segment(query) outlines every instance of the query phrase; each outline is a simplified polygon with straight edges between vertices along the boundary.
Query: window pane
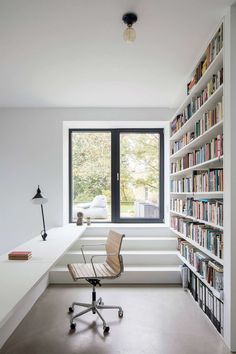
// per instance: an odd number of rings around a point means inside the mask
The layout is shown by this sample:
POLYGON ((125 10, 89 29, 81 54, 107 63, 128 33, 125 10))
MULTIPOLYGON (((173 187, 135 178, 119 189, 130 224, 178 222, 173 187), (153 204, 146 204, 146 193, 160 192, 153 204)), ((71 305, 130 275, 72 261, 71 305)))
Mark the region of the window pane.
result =
POLYGON ((159 184, 160 172, 159 168, 160 164, 160 135, 157 133, 121 133, 120 136, 120 218, 136 218, 155 219, 160 217, 159 206, 159 184))
POLYGON ((75 132, 72 133, 72 214, 73 220, 76 220, 77 211, 81 211, 84 215, 85 219, 90 216, 93 219, 104 221, 111 220, 111 132, 75 132))

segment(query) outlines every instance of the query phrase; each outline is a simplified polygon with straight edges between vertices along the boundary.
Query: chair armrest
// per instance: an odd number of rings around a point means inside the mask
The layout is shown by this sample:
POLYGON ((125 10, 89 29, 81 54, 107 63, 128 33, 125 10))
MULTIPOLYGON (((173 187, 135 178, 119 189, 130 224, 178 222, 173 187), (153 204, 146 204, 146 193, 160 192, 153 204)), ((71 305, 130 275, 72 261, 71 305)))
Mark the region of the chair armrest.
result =
POLYGON ((94 266, 93 259, 96 257, 100 257, 113 256, 120 255, 117 253, 105 253, 103 254, 98 254, 91 257, 90 260, 92 267, 96 277, 97 277, 97 274, 94 266))
POLYGON ((98 245, 105 245, 105 243, 99 243, 95 244, 90 244, 82 245, 81 247, 81 251, 85 265, 87 263, 86 260, 84 253, 84 251, 83 251, 85 247, 94 247, 98 245))
POLYGON ((101 257, 104 256, 102 257, 107 256, 114 256, 118 255, 116 256, 120 255, 116 252, 112 253, 108 253, 100 254, 93 255, 90 259, 91 262, 93 259, 93 258, 97 257, 101 257))

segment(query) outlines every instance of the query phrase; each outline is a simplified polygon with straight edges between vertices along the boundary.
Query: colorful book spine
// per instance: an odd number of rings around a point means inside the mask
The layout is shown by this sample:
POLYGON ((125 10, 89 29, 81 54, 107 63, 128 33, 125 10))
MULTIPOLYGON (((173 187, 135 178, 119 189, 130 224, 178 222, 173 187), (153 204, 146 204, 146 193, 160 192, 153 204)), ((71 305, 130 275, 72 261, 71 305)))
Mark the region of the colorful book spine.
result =
POLYGON ((223 156, 223 134, 219 134, 214 138, 210 140, 210 142, 205 144, 192 152, 188 153, 180 159, 176 160, 176 161, 171 163, 171 173, 175 173, 194 166, 205 162, 213 159, 219 157, 223 156))
POLYGON ((186 200, 184 199, 179 199, 171 198, 170 201, 170 210, 181 214, 186 214, 186 200))
POLYGON ((195 139, 203 134, 208 130, 218 123, 223 120, 223 102, 218 102, 215 108, 204 113, 201 119, 195 123, 194 130, 191 131, 186 133, 178 140, 173 143, 171 151, 171 155, 177 152, 181 149, 186 146, 195 139))
POLYGON ((170 191, 173 193, 189 193, 193 192, 193 176, 189 176, 184 178, 178 179, 172 179, 170 182, 170 191))
POLYGON ((207 85, 197 96, 192 98, 190 102, 185 108, 182 113, 177 115, 173 120, 171 124, 171 136, 175 134, 192 116, 192 115, 196 113, 199 108, 206 102, 223 83, 223 68, 219 69, 217 73, 213 75, 211 79, 207 84, 207 85))
POLYGON ((217 32, 216 36, 213 39, 208 46, 202 60, 201 60, 194 73, 190 81, 188 82, 187 87, 187 94, 191 94, 191 91, 204 74, 209 66, 219 53, 220 51, 223 47, 223 25, 221 25, 221 26, 217 32))
POLYGON ((223 334, 224 326, 224 305, 222 301, 214 295, 210 289, 188 268, 188 288, 195 301, 197 302, 199 306, 212 322, 213 324, 220 333, 223 334))
POLYGON ((213 254, 223 260, 223 232, 219 230, 214 229, 198 222, 194 222, 189 220, 178 217, 172 216, 171 219, 171 227, 180 233, 185 237, 195 242, 200 246, 205 248, 213 254))
POLYGON ((224 173, 222 168, 220 169, 213 169, 201 171, 194 171, 193 176, 193 192, 197 193, 202 192, 223 192, 224 188, 223 189, 224 183, 224 173))
POLYGON ((183 257, 194 267, 196 272, 200 274, 208 283, 211 286, 218 291, 223 291, 223 267, 214 261, 210 261, 209 257, 200 252, 185 240, 179 239, 178 242, 178 248, 181 255, 183 257))
POLYGON ((191 175, 183 178, 175 179, 171 179, 170 184, 170 191, 173 193, 194 193, 217 192, 223 192, 224 188, 223 189, 224 183, 224 173, 222 167, 217 169, 201 170, 191 172, 191 175))
POLYGON ((194 134, 195 138, 200 136, 206 132, 208 130, 218 123, 223 120, 223 104, 222 102, 218 102, 215 108, 204 113, 202 118, 197 122, 195 123, 194 134))
MULTIPOLYGON (((188 198, 187 200, 186 211, 187 215, 194 217, 194 218, 202 220, 219 226, 223 226, 223 200, 206 200, 195 200, 192 198, 188 198)), ((179 203, 175 203, 178 205, 176 205, 178 208, 179 203)))

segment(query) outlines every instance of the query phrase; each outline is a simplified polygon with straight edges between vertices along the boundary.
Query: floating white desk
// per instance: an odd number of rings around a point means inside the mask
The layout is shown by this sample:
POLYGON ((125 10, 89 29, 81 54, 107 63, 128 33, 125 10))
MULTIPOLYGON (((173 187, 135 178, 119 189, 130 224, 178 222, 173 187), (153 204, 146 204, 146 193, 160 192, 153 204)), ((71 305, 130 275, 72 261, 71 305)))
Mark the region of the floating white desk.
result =
POLYGON ((48 283, 48 274, 51 268, 57 263, 59 259, 85 231, 86 226, 77 227, 74 223, 63 227, 55 228, 48 231, 47 241, 43 241, 40 235, 13 249, 18 251, 22 250, 26 251, 28 250, 32 252, 32 258, 27 261, 8 261, 8 254, 0 255, 0 348, 26 314, 33 304, 45 289, 48 283), (10 321, 15 315, 15 320, 10 321), (23 301, 27 299, 28 304, 23 301))

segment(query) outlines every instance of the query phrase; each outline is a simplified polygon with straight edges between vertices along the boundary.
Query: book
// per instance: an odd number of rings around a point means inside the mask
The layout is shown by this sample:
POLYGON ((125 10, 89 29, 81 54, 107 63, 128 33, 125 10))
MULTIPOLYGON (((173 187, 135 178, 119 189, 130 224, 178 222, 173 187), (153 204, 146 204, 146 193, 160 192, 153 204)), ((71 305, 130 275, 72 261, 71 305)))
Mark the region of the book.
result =
POLYGON ((223 277, 223 267, 219 264, 217 262, 213 261, 207 256, 203 253, 199 251, 194 247, 186 241, 181 239, 179 236, 178 241, 178 249, 180 253, 194 268, 196 272, 204 278, 211 287, 220 292, 222 291, 224 286, 223 277))
POLYGON ((209 261, 208 265, 210 273, 211 273, 211 278, 209 282, 215 289, 219 291, 223 290, 224 283, 223 280, 223 267, 215 262, 213 261, 209 261))
POLYGON ((215 138, 213 138, 207 143, 192 152, 190 152, 185 155, 181 158, 171 163, 171 173, 175 173, 205 162, 223 156, 223 133, 220 133, 222 134, 218 134, 215 138))
POLYGON ((200 246, 205 248, 213 254, 221 259, 223 258, 223 232, 219 230, 214 229, 200 222, 194 222, 190 220, 176 216, 171 216, 171 227, 180 233, 186 238, 195 242, 200 246))
POLYGON ((170 182, 170 191, 173 193, 185 193, 185 192, 189 193, 193 192, 193 177, 192 175, 190 176, 185 178, 177 179, 172 179, 170 182))
POLYGON ((209 261, 209 266, 211 267, 216 271, 222 273, 223 271, 223 267, 218 264, 217 263, 213 261, 209 261))
POLYGON ((170 203, 170 210, 179 213, 184 215, 182 216, 192 217, 201 221, 205 221, 214 224, 215 226, 219 226, 223 227, 223 199, 196 199, 192 198, 182 199, 171 198, 170 203))
POLYGON ((8 254, 8 259, 11 260, 27 260, 31 258, 32 256, 32 252, 30 251, 13 251, 8 254))
MULTIPOLYGON (((171 150, 171 154, 175 153, 191 142, 195 139, 203 134, 208 130, 218 123, 223 120, 223 100, 216 104, 215 108, 211 110, 205 111, 201 119, 198 120, 195 124, 194 128, 190 131, 186 132, 180 139, 175 141, 173 145, 171 150)), ((222 152, 221 156, 224 153, 222 152)))
POLYGON ((193 192, 216 192, 223 191, 224 179, 224 173, 222 168, 219 168, 215 169, 193 171, 193 192))
POLYGON ((223 334, 224 325, 223 320, 223 310, 224 306, 223 301, 218 298, 213 294, 211 290, 207 288, 205 284, 188 268, 188 288, 190 293, 203 311, 209 318, 218 331, 223 334))
POLYGON ((177 115, 171 123, 171 136, 175 134, 178 130, 182 128, 185 123, 192 117, 192 115, 196 113, 199 109, 214 93, 223 83, 223 67, 215 73, 209 81, 206 86, 199 94, 192 98, 189 104, 184 108, 183 112, 177 115))
POLYGON ((221 25, 215 36, 209 44, 204 54, 202 59, 196 68, 190 80, 187 84, 187 94, 188 96, 191 92, 191 91, 201 78, 204 74, 210 65, 212 63, 223 47, 223 25, 221 25))

